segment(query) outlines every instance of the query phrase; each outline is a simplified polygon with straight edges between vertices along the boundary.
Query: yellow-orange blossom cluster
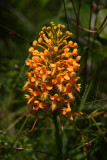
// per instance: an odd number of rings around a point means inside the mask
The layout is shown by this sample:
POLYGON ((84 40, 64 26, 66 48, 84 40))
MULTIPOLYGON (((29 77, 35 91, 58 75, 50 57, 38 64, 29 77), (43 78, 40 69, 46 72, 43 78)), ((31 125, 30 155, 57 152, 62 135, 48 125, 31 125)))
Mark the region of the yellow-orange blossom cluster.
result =
POLYGON ((65 29, 64 25, 59 24, 56 26, 52 21, 51 23, 51 27, 43 27, 41 32, 40 33, 40 37, 37 41, 33 41, 33 47, 30 47, 29 51, 32 55, 32 59, 28 59, 27 58, 26 63, 29 67, 28 71, 27 72, 28 80, 25 84, 23 88, 23 90, 27 90, 28 94, 25 95, 28 101, 28 110, 29 108, 31 114, 36 115, 40 111, 48 112, 52 112, 57 111, 57 113, 61 113, 63 115, 68 115, 70 119, 73 119, 73 115, 79 115, 82 113, 73 111, 71 107, 70 106, 71 102, 75 100, 75 95, 77 91, 80 91, 80 86, 77 82, 79 78, 77 75, 77 72, 80 66, 78 63, 79 59, 80 61, 80 56, 78 56, 78 49, 77 51, 78 46, 77 43, 73 43, 72 41, 67 41, 67 39, 72 37, 72 32, 71 34, 68 30, 63 36, 63 29, 65 29), (36 47, 40 47, 44 51, 40 51, 36 49, 36 47))

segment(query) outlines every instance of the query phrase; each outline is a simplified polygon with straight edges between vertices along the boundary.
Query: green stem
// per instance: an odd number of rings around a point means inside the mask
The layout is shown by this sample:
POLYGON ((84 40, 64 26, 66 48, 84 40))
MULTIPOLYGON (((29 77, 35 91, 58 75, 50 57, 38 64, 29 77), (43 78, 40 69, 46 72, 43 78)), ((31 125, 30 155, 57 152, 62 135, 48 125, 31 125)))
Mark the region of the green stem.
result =
POLYGON ((56 114, 53 114, 53 119, 55 127, 55 133, 56 143, 58 151, 57 157, 58 155, 58 160, 62 160, 62 142, 60 134, 58 125, 57 116, 56 114))
POLYGON ((12 151, 13 153, 13 149, 16 142, 19 136, 25 125, 27 120, 28 120, 29 117, 27 116, 21 127, 19 131, 12 142, 9 144, 9 151, 8 153, 9 155, 12 151))
POLYGON ((25 120, 21 126, 20 130, 19 131, 13 141, 11 145, 11 146, 15 146, 14 145, 16 142, 19 136, 25 125, 27 120, 28 120, 29 117, 27 116, 25 120))

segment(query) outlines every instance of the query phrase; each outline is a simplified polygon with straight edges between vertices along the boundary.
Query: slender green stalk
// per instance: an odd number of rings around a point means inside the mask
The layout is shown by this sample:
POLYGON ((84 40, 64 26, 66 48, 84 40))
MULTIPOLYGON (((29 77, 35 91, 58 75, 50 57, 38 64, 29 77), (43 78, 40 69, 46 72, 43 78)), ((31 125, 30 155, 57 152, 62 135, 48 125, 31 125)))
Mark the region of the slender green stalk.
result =
POLYGON ((7 148, 9 148, 9 150, 8 154, 9 154, 14 151, 12 150, 15 149, 14 146, 17 140, 20 135, 20 134, 23 129, 25 125, 27 120, 28 120, 29 117, 27 116, 21 127, 19 131, 15 137, 13 141, 14 142, 11 142, 7 148))
POLYGON ((17 135, 16 136, 16 141, 18 137, 23 129, 25 125, 27 120, 28 120, 29 117, 27 116, 20 129, 17 135))
MULTIPOLYGON (((85 62, 84 75, 84 83, 83 90, 85 90, 85 86, 87 81, 87 63, 89 55, 90 39, 90 32, 88 32, 88 37, 87 44, 87 48, 85 54, 85 62)), ((91 30, 91 25, 92 17, 92 13, 93 5, 92 7, 93 1, 94 0, 91 0, 90 5, 90 17, 89 26, 89 30, 91 30)))
POLYGON ((55 127, 55 133, 56 143, 58 151, 57 158, 58 156, 58 160, 62 160, 62 142, 60 134, 58 125, 57 116, 55 113, 53 116, 53 120, 55 127))
POLYGON ((13 147, 17 140, 25 125, 29 117, 27 116, 25 120, 21 126, 21 127, 14 139, 10 146, 13 147))

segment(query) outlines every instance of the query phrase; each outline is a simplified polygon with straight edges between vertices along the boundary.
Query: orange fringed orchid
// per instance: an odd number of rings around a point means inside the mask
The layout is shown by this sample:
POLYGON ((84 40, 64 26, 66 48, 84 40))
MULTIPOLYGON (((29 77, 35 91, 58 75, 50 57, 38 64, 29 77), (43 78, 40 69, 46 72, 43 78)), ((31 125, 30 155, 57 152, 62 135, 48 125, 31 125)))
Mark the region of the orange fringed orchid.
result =
MULTIPOLYGON (((77 49, 78 47, 77 43, 73 43, 73 41, 66 40, 69 39, 73 36, 71 32, 67 31, 63 36, 63 31, 65 28, 65 26, 60 24, 59 23, 56 27, 53 22, 50 23, 52 27, 43 27, 41 32, 39 34, 40 36, 37 42, 35 39, 33 42, 33 47, 30 47, 29 51, 32 55, 32 59, 28 59, 27 58, 26 63, 29 67, 28 71, 27 72, 28 80, 25 84, 23 88, 23 90, 27 90, 28 94, 24 95, 27 99, 28 103, 28 109, 32 116, 32 114, 37 116, 37 114, 41 111, 47 113, 56 111, 58 115, 59 114, 66 115, 72 120, 74 115, 75 116, 81 115, 81 112, 76 112, 72 110, 71 105, 70 107, 71 102, 75 100, 75 95, 79 90, 80 92, 80 86, 77 82, 79 78, 77 75, 77 72, 80 67, 80 64, 77 64, 81 57, 77 55, 79 54, 77 49), (40 51, 36 49, 36 47, 40 47, 44 51, 40 51)), ((36 123, 37 119, 36 120, 34 124, 36 123)))

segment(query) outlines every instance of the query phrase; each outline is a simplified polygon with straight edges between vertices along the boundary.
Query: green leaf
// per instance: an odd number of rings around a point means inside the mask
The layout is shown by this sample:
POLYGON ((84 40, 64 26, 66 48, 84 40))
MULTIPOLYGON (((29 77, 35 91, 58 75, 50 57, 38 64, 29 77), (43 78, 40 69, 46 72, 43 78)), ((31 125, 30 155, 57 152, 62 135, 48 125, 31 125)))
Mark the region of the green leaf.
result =
POLYGON ((107 58, 107 51, 106 53, 107 49, 107 46, 106 45, 102 45, 98 40, 95 40, 93 44, 91 46, 92 50, 91 48, 90 54, 93 60, 97 63, 98 63, 107 58))
MULTIPOLYGON (((98 12, 98 15, 96 27, 98 30, 99 28, 103 22, 103 21, 105 17, 106 14, 107 16, 107 9, 103 9, 98 12)), ((102 28, 102 30, 99 35, 102 39, 103 38, 107 39, 107 21, 103 30, 102 28)))

